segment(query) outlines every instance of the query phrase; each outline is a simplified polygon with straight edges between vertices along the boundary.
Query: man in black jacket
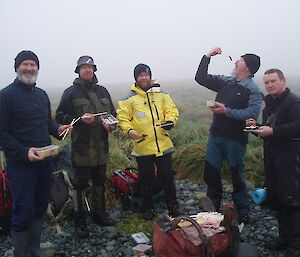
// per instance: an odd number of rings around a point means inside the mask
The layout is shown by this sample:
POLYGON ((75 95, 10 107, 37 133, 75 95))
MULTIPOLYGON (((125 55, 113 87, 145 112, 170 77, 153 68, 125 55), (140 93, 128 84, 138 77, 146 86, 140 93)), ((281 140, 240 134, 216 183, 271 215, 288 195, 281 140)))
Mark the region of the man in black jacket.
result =
POLYGON ((204 172, 204 178, 208 187, 207 194, 212 200, 217 210, 220 209, 222 194, 221 169, 223 164, 223 160, 226 159, 231 172, 233 188, 232 197, 239 214, 240 222, 249 222, 249 215, 250 207, 247 190, 244 167, 244 158, 248 136, 243 130, 245 125, 245 120, 251 118, 257 119, 260 111, 262 100, 262 93, 252 79, 254 75, 260 67, 260 58, 254 54, 246 54, 236 61, 234 71, 234 76, 212 75, 208 74, 208 66, 212 57, 222 53, 221 49, 216 47, 203 56, 199 65, 195 78, 198 83, 217 93, 215 104, 209 108, 213 113, 213 121, 210 128, 210 133, 208 142, 204 172))
POLYGON ((11 233, 15 257, 26 257, 28 256, 39 257, 43 256, 40 250, 40 240, 42 225, 42 218, 48 204, 50 193, 50 188, 52 169, 52 160, 41 157, 37 152, 40 148, 51 144, 51 140, 49 134, 59 139, 59 134, 71 126, 63 126, 59 127, 52 119, 49 99, 45 91, 35 86, 39 68, 39 61, 37 56, 31 51, 22 51, 16 56, 14 65, 17 76, 14 82, 0 91, 0 145, 4 150, 6 158, 9 181, 10 188, 12 192, 13 203, 11 233))
MULTIPOLYGON (((265 185, 267 192, 267 200, 268 206, 276 211, 279 228, 279 237, 267 243, 268 248, 274 250, 279 250, 288 248, 287 257, 300 257, 300 158, 300 98, 291 92, 286 86, 286 79, 283 73, 277 69, 271 69, 266 71, 263 78, 265 87, 268 94, 265 98, 265 102, 266 106, 263 110, 263 125, 253 132, 264 138, 264 156, 265 178, 265 185)), ((246 126, 258 125, 254 120, 246 120, 246 126)))
POLYGON ((97 68, 91 56, 82 56, 78 59, 75 71, 80 76, 74 80, 73 85, 65 90, 63 94, 58 108, 56 112, 56 119, 59 124, 69 124, 74 119, 81 117, 79 121, 74 126, 72 134, 72 161, 74 169, 74 215, 75 233, 80 237, 88 237, 88 232, 86 222, 86 215, 84 207, 86 203, 84 194, 85 190, 88 186, 88 180, 91 179, 93 184, 91 188, 92 200, 91 205, 92 209, 93 221, 99 225, 106 226, 110 226, 115 223, 105 215, 105 209, 104 185, 106 180, 106 166, 109 155, 108 132, 113 130, 117 127, 106 124, 102 121, 100 116, 93 116, 97 113, 106 113, 116 115, 115 110, 110 95, 104 86, 97 85, 98 81, 95 72, 97 68))

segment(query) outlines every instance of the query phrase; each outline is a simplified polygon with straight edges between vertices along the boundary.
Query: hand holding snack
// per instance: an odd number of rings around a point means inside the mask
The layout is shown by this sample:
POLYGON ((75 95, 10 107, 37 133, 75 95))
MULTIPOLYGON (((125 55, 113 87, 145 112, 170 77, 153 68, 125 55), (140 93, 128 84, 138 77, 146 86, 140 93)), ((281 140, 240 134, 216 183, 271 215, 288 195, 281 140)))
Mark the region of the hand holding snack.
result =
POLYGON ((268 126, 261 126, 255 131, 253 131, 253 132, 258 134, 259 136, 264 137, 272 136, 273 134, 273 128, 268 126))
POLYGON ((73 127, 70 123, 69 125, 63 125, 58 128, 58 134, 61 135, 62 135, 63 132, 67 130, 67 134, 70 134, 72 131, 73 127))
POLYGON ((211 57, 219 54, 222 54, 222 51, 220 47, 215 47, 209 51, 206 55, 207 57, 211 57))
POLYGON ((219 114, 223 114, 225 113, 227 109, 223 103, 220 103, 215 101, 215 106, 213 107, 209 107, 210 110, 214 113, 219 114))
POLYGON ((41 149, 42 148, 39 148, 31 147, 28 152, 28 157, 29 161, 33 162, 36 161, 40 161, 44 159, 44 157, 38 155, 37 151, 41 149))
POLYGON ((84 123, 89 124, 93 123, 95 119, 94 116, 94 114, 89 113, 85 113, 81 118, 81 119, 84 123))
POLYGON ((207 100, 206 103, 207 107, 210 108, 216 108, 217 106, 216 105, 216 101, 214 100, 207 100))
POLYGON ((139 139, 140 137, 136 131, 134 130, 130 130, 129 132, 129 136, 133 139, 139 139))
POLYGON ((256 120, 255 120, 251 118, 249 120, 248 118, 245 122, 246 127, 251 127, 255 126, 255 128, 257 124, 256 120))

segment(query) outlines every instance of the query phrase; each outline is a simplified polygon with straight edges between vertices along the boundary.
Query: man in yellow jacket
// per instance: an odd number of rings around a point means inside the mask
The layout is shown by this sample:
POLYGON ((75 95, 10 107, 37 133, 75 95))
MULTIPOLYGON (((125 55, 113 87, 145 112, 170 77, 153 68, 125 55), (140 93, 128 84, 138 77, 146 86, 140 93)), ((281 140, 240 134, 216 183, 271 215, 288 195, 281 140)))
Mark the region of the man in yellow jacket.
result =
POLYGON ((171 130, 178 119, 179 113, 175 104, 169 95, 160 91, 160 85, 154 83, 151 79, 152 74, 149 66, 142 64, 138 64, 134 70, 134 76, 136 83, 131 86, 131 92, 123 100, 119 101, 119 108, 117 111, 117 116, 119 121, 119 125, 124 134, 128 135, 134 141, 133 154, 137 160, 140 179, 141 195, 143 202, 142 210, 144 214, 144 218, 148 220, 154 218, 153 201, 153 180, 155 176, 154 172, 155 166, 162 181, 169 213, 171 216, 175 217, 182 214, 176 196, 176 189, 174 181, 174 176, 175 172, 172 168, 172 160, 171 155, 174 151, 174 147, 167 130, 171 130))

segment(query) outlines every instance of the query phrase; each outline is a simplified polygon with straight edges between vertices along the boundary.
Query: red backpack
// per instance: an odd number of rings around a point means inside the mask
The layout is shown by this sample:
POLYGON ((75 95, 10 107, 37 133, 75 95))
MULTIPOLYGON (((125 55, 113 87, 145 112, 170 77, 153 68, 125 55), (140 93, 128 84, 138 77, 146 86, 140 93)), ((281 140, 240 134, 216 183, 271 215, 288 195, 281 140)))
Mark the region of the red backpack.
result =
MULTIPOLYGON (((141 212, 142 204, 142 200, 140 196, 142 190, 140 187, 138 169, 134 168, 127 168, 123 170, 118 170, 114 171, 114 175, 110 178, 112 186, 117 196, 120 197, 121 203, 124 210, 130 210, 134 212, 141 212)), ((158 175, 158 171, 155 169, 154 171, 155 177, 153 181, 153 188, 154 192, 153 199, 154 201, 158 201, 163 195, 162 186, 162 182, 158 175)))
POLYGON ((114 175, 111 177, 111 181, 113 188, 117 189, 121 194, 131 194, 131 196, 134 196, 134 192, 132 192, 133 188, 133 184, 135 184, 138 182, 138 178, 137 169, 133 168, 127 168, 123 171, 119 170, 114 171, 114 175))
POLYGON ((9 231, 10 221, 12 210, 12 198, 11 193, 9 189, 7 174, 5 170, 4 169, 4 163, 3 154, 1 154, 2 169, 0 169, 0 229, 1 227, 3 231, 6 235, 9 231))

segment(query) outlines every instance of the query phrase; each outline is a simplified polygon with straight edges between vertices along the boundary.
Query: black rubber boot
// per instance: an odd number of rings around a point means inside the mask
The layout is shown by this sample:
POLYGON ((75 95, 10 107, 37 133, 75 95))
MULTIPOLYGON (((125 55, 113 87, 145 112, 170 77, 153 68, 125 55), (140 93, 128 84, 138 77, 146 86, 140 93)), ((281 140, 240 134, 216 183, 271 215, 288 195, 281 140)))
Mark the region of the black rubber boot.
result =
POLYGON ((89 235, 86 219, 86 214, 83 202, 83 199, 84 197, 81 190, 74 190, 73 198, 74 204, 74 231, 76 236, 80 238, 87 238, 89 235))
POLYGON ((86 217, 86 213, 84 212, 74 212, 74 223, 75 235, 79 238, 87 238, 89 236, 89 232, 87 226, 86 217))
POLYGON ((280 210, 277 215, 278 224, 279 228, 279 237, 266 243, 266 248, 270 250, 281 250, 286 249, 290 242, 291 238, 291 223, 290 218, 288 212, 284 211, 285 210, 280 210))
POLYGON ((40 219, 34 219, 31 226, 30 230, 29 249, 30 257, 45 257, 40 248, 41 232, 42 232, 43 218, 38 218, 40 219))
POLYGON ((14 249, 13 251, 14 257, 28 257, 28 251, 30 234, 30 230, 25 231, 19 232, 11 231, 11 236, 12 242, 14 249))
POLYGON ((220 211, 222 196, 222 187, 221 174, 220 170, 217 169, 207 161, 205 162, 204 173, 204 178, 205 182, 207 185, 207 195, 211 200, 217 212, 221 212, 220 211))
POLYGON ((116 224, 115 223, 105 212, 105 201, 104 186, 92 186, 92 216, 93 222, 99 225, 100 226, 113 226, 116 224))
POLYGON ((169 212, 169 216, 173 217, 173 218, 184 215, 184 212, 178 203, 177 200, 169 203, 167 203, 168 210, 169 212))
POLYGON ((290 213, 291 213, 289 217, 291 225, 291 236, 289 245, 287 251, 290 255, 286 255, 286 256, 293 257, 299 257, 300 255, 300 208, 297 207, 292 209, 291 208, 290 213))

